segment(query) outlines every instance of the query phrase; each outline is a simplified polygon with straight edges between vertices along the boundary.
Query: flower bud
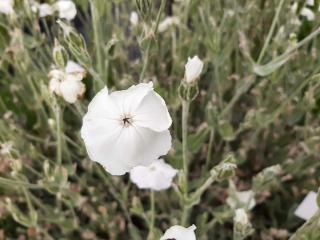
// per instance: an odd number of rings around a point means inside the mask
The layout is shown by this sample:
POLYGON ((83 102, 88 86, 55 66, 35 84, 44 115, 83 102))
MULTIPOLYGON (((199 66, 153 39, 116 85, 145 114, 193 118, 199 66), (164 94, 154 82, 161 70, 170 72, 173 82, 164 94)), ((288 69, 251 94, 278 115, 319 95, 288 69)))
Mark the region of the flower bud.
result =
POLYGON ((244 239, 253 233, 253 229, 247 214, 243 208, 242 208, 235 210, 234 223, 234 239, 244 239))
POLYGON ((237 167, 238 166, 234 163, 235 161, 234 157, 233 155, 229 155, 225 160, 215 167, 210 171, 211 176, 213 176, 217 181, 221 181, 229 178, 235 174, 235 170, 237 167))
POLYGON ((60 68, 64 68, 68 60, 68 54, 65 48, 61 45, 57 39, 55 39, 55 45, 53 49, 53 58, 56 65, 60 68))
POLYGON ((178 90, 179 97, 184 100, 187 101, 191 102, 192 101, 197 97, 199 93, 199 89, 197 84, 191 85, 187 84, 183 82, 182 82, 179 87, 178 90))
POLYGON ((139 17, 137 12, 133 11, 132 11, 130 15, 130 22, 132 26, 137 26, 139 22, 139 17))
POLYGON ((237 209, 235 212, 235 213, 234 221, 237 227, 237 224, 240 229, 248 225, 249 224, 249 220, 247 214, 243 208, 239 208, 241 209, 237 209))
POLYGON ((184 79, 186 83, 191 84, 195 83, 199 78, 203 68, 203 63, 199 58, 198 56, 194 56, 193 58, 188 57, 188 61, 185 66, 185 75, 184 79))
POLYGON ((71 52, 77 59, 81 64, 89 64, 90 62, 90 58, 89 56, 84 38, 73 28, 69 25, 60 20, 57 20, 57 22, 60 26, 62 29, 64 33, 64 37, 69 49, 71 52))
POLYGON ((254 192, 260 192, 265 189, 270 187, 275 181, 280 174, 282 170, 280 165, 275 165, 266 168, 255 176, 253 180, 253 188, 254 192))

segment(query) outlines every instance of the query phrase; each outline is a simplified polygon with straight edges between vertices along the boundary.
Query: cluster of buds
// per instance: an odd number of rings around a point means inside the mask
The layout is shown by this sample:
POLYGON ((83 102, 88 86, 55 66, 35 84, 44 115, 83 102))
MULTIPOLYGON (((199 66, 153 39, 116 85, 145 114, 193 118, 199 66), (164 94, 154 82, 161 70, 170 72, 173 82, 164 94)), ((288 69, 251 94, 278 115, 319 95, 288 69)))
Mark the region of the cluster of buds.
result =
POLYGON ((50 92, 54 93, 59 96, 63 97, 63 99, 69 103, 75 103, 78 99, 82 97, 85 91, 85 85, 81 81, 86 75, 86 70, 76 63, 72 61, 68 60, 68 56, 66 51, 63 46, 61 46, 56 40, 56 43, 53 52, 53 56, 55 63, 56 67, 50 71, 48 76, 50 80, 49 84, 49 88, 50 92))

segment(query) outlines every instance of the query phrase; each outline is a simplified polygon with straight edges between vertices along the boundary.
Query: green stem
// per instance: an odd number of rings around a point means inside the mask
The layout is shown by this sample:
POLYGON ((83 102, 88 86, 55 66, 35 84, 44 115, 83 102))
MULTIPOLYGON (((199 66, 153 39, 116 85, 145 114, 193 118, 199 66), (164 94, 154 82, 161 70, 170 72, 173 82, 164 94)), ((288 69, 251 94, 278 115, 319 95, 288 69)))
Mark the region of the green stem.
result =
POLYGON ((153 240, 154 238, 154 233, 155 217, 155 203, 154 192, 152 189, 150 192, 150 208, 151 214, 150 219, 149 232, 147 240, 148 239, 149 240, 153 240))
MULTIPOLYGON (((188 159, 187 146, 188 126, 188 116, 189 112, 190 102, 185 100, 182 100, 182 149, 183 165, 184 183, 183 190, 184 200, 188 199, 188 193, 189 189, 188 184, 188 159)), ((181 221, 183 226, 187 223, 188 219, 189 211, 189 207, 187 207, 184 203, 183 210, 181 221)))
POLYGON ((20 187, 24 187, 32 189, 42 189, 43 187, 39 185, 26 182, 15 180, 5 178, 1 177, 0 178, 0 185, 7 185, 11 188, 13 186, 20 187))
POLYGON ((210 132, 209 142, 208 147, 206 159, 205 168, 205 172, 207 171, 210 166, 211 161, 212 149, 214 138, 214 129, 211 129, 210 132))
POLYGON ((277 22, 278 22, 281 10, 285 1, 286 0, 281 0, 279 3, 278 7, 277 7, 275 16, 274 16, 272 24, 268 33, 268 35, 266 41, 265 41, 262 49, 258 58, 257 63, 258 65, 261 62, 264 56, 268 46, 270 42, 276 26, 277 22))
MULTIPOLYGON (((103 56, 103 52, 101 48, 102 41, 100 33, 101 32, 100 27, 100 20, 99 15, 97 11, 96 1, 94 0, 90 0, 91 13, 92 17, 93 32, 94 38, 94 43, 96 52, 97 62, 97 67, 100 78, 104 75, 104 71, 103 56)), ((100 86, 95 86, 95 90, 97 91, 98 90, 100 86)))
POLYGON ((320 221, 320 211, 318 210, 316 214, 304 224, 291 236, 289 240, 298 240, 309 239, 308 236, 310 237, 311 233, 315 231, 319 231, 320 221))
POLYGON ((161 14, 163 11, 166 4, 167 0, 162 0, 161 3, 160 8, 157 15, 156 22, 155 26, 153 30, 153 34, 154 36, 148 36, 149 38, 148 44, 144 55, 144 61, 142 69, 140 75, 140 77, 139 81, 142 82, 143 82, 147 67, 148 67, 149 61, 150 51, 153 38, 155 37, 157 33, 160 20, 161 14))
POLYGON ((61 165, 62 161, 62 138, 61 133, 62 129, 61 124, 61 110, 57 103, 55 109, 56 120, 56 124, 57 128, 56 128, 57 146, 57 157, 56 155, 57 160, 57 164, 60 165, 61 165))

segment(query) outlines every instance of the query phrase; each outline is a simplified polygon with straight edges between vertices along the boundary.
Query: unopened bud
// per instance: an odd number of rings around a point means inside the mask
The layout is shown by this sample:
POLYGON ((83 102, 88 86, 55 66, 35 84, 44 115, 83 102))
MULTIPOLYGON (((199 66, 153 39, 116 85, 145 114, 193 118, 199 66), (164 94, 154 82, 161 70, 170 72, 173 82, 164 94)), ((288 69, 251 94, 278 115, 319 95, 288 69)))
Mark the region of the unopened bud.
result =
POLYGON ((64 33, 64 37, 70 51, 77 59, 81 64, 89 64, 90 62, 90 58, 87 49, 85 41, 82 35, 81 35, 73 28, 62 21, 61 20, 57 20, 57 22, 60 26, 62 29, 64 33))
POLYGON ((68 54, 65 48, 61 45, 57 39, 55 39, 55 45, 53 51, 53 58, 55 62, 56 66, 58 66, 60 68, 64 68, 68 60, 69 59, 68 54))
POLYGON ((217 181, 221 181, 227 179, 231 177, 235 174, 235 169, 236 171, 237 165, 233 162, 235 162, 234 156, 233 155, 229 155, 225 160, 215 167, 210 171, 211 176, 214 177, 217 181))
POLYGON ((178 89, 179 97, 184 100, 187 101, 191 102, 192 101, 197 97, 199 93, 199 89, 197 84, 192 84, 194 85, 187 84, 184 82, 182 82, 179 87, 178 89))
POLYGON ((234 223, 234 239, 244 239, 252 234, 254 230, 253 229, 246 212, 243 208, 242 208, 235 210, 234 223))

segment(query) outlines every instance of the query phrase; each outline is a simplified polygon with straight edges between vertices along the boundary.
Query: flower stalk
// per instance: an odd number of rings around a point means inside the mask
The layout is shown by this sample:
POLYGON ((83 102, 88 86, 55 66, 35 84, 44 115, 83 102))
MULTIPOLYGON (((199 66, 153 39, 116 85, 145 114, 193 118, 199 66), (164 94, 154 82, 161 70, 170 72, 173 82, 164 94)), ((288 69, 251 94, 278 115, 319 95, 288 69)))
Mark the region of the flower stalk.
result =
MULTIPOLYGON (((183 184, 184 184, 183 188, 183 191, 184 201, 189 198, 188 197, 188 159, 187 146, 188 126, 188 118, 190 103, 188 100, 182 100, 182 148, 183 168, 184 179, 183 184)), ((184 204, 182 216, 181 221, 182 225, 186 225, 188 217, 189 213, 189 207, 188 207, 184 204)))
POLYGON ((152 190, 150 190, 150 220, 149 231, 148 238, 146 239, 150 240, 154 239, 154 232, 155 216, 155 202, 154 191, 152 190))
POLYGON ((308 237, 313 231, 317 231, 319 229, 320 223, 320 211, 318 210, 316 214, 298 229, 295 234, 292 235, 289 240, 294 240, 309 239, 308 237))

